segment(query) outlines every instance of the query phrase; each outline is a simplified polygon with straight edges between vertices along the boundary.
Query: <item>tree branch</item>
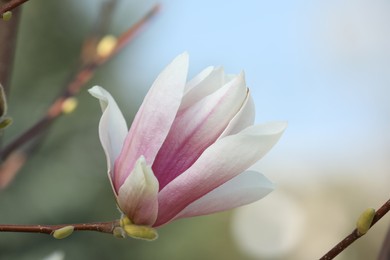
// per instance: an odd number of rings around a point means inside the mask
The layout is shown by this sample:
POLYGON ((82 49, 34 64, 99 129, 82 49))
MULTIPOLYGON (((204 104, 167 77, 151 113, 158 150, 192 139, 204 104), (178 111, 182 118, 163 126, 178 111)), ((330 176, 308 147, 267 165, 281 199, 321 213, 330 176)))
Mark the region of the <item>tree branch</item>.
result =
POLYGON ((0 15, 8 11, 10 11, 24 3, 28 1, 29 0, 11 0, 6 3, 0 6, 0 15))
POLYGON ((12 73, 13 64, 16 44, 16 40, 21 13, 21 8, 16 8, 13 13, 12 19, 6 22, 4 21, 0 21, 0 44, 1 48, 0 49, 0 82, 3 86, 7 97, 9 95, 10 81, 12 73))
MULTIPOLYGON (((365 234, 360 234, 356 228, 355 230, 353 230, 351 234, 346 237, 335 246, 322 257, 321 256, 320 260, 329 260, 333 259, 355 241, 359 238, 363 236, 365 234)), ((374 217, 371 223, 371 227, 390 211, 390 199, 382 205, 376 212, 374 217)))
POLYGON ((71 226, 74 227, 74 231, 94 231, 113 234, 114 228, 119 226, 119 220, 114 220, 116 221, 104 222, 91 223, 73 224, 49 225, 14 225, 0 224, 0 232, 15 232, 40 233, 52 235, 55 231, 65 227, 71 226))
POLYGON ((110 59, 121 50, 134 38, 139 30, 159 9, 159 5, 156 5, 140 20, 120 36, 114 48, 108 55, 101 57, 97 57, 91 61, 81 66, 81 67, 71 81, 66 86, 65 90, 59 95, 48 109, 45 115, 32 126, 0 151, 0 159, 4 160, 15 150, 19 148, 24 144, 31 140, 41 133, 45 129, 57 118, 62 115, 63 109, 62 110, 63 104, 69 97, 72 97, 78 93, 87 81, 91 78, 98 67, 99 67, 110 59))

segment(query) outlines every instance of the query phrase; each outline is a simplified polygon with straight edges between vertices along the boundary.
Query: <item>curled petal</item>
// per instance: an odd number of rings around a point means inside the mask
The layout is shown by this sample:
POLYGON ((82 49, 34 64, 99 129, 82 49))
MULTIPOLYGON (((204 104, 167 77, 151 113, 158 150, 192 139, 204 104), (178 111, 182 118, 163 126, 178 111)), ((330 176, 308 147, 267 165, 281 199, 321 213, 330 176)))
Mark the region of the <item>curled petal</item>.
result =
POLYGON ((119 207, 132 222, 137 225, 152 225, 156 220, 158 209, 158 203, 157 196, 159 188, 159 184, 150 167, 146 165, 145 157, 141 156, 136 162, 134 169, 126 179, 124 183, 119 190, 117 200, 119 207))
POLYGON ((99 125, 99 135, 107 160, 108 170, 111 181, 112 175, 112 170, 114 166, 114 162, 119 155, 124 141, 128 131, 126 122, 121 112, 112 96, 103 88, 99 86, 95 86, 89 89, 89 93, 100 101, 101 108, 103 113, 100 120, 99 125))
POLYGON ((185 53, 178 57, 164 69, 155 81, 145 98, 134 120, 130 130, 127 136, 122 150, 118 159, 115 164, 114 179, 114 186, 117 188, 121 186, 134 167, 136 161, 141 155, 144 156, 147 164, 152 165, 154 160, 170 129, 180 105, 186 81, 188 66, 188 55, 185 53))
POLYGON ((220 139, 204 151, 197 161, 186 171, 172 181, 159 192, 159 206, 158 219, 154 225, 159 226, 169 221, 173 218, 188 205, 244 171, 265 155, 269 150, 277 141, 286 127, 286 123, 282 122, 277 122, 249 127, 238 134, 225 137, 220 139))
POLYGON ((176 219, 197 216, 204 215, 227 210, 248 204, 258 200, 270 193, 273 189, 274 185, 265 177, 262 174, 255 171, 245 171, 217 188, 208 193, 199 199, 193 202, 181 211, 175 218, 176 219))

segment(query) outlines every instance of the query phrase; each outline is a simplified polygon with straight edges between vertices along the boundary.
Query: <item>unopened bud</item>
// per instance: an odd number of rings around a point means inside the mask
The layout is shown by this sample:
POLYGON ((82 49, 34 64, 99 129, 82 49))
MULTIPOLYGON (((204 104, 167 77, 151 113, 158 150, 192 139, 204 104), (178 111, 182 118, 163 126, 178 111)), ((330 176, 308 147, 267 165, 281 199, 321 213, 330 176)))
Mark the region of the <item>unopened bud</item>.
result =
POLYGON ((67 98, 62 104, 62 112, 65 114, 69 114, 73 112, 76 108, 78 104, 78 102, 76 98, 70 97, 71 98, 67 98))
POLYGON ((104 36, 99 42, 96 49, 98 56, 102 57, 106 57, 111 54, 111 53, 114 49, 116 46, 117 42, 117 38, 111 35, 106 35, 108 36, 104 36))
POLYGON ((63 239, 69 236, 73 233, 74 229, 74 226, 65 226, 65 227, 55 230, 52 234, 54 238, 59 239, 63 239))
POLYGON ((120 220, 120 226, 123 227, 127 225, 133 224, 129 218, 126 216, 124 214, 120 220))
POLYGON ((120 227, 115 227, 113 231, 113 233, 114 237, 119 238, 126 238, 126 234, 124 230, 120 227))
POLYGON ((369 208, 362 212, 357 221, 356 227, 359 235, 363 235, 367 233, 371 226, 373 219, 375 215, 375 209, 371 208, 369 208))
POLYGON ((8 12, 4 12, 2 15, 2 19, 5 21, 9 21, 12 17, 12 12, 10 11, 6 11, 8 12))
POLYGON ((7 113, 7 102, 5 93, 4 88, 0 83, 0 118, 6 115, 7 113))
POLYGON ((3 87, 0 83, 0 129, 3 129, 10 125, 12 123, 12 119, 10 117, 6 116, 7 114, 7 102, 5 92, 3 87))
POLYGON ((12 124, 13 120, 11 119, 13 118, 7 117, 3 118, 0 118, 0 129, 3 129, 7 127, 11 124, 12 124))
POLYGON ((128 236, 133 238, 145 240, 152 241, 158 238, 158 235, 156 230, 148 226, 140 226, 132 224, 130 225, 125 225, 123 228, 124 230, 128 236))

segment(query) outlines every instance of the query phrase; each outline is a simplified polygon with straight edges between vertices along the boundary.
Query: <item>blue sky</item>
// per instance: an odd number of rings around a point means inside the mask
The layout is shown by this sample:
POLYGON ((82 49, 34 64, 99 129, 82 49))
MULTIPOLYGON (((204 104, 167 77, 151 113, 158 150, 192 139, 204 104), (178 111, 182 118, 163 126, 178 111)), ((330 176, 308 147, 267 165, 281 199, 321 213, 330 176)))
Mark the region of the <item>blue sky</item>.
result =
MULTIPOLYGON (((203 0, 193 1, 163 0, 161 11, 143 31, 128 50, 124 52, 118 60, 120 68, 115 76, 123 83, 118 87, 124 91, 135 88, 139 91, 133 94, 130 102, 139 105, 148 88, 163 67, 184 50, 190 53, 190 77, 210 65, 223 65, 227 73, 238 73, 243 69, 257 107, 257 122, 273 120, 286 120, 290 123, 284 137, 271 154, 270 160, 313 162, 320 164, 355 168, 360 170, 380 165, 384 171, 389 168, 385 159, 388 155, 389 133, 389 78, 388 73, 390 52, 388 48, 390 41, 389 13, 390 4, 385 1, 298 1, 207 1, 203 0)), ((138 18, 128 14, 129 10, 137 8, 139 17, 153 5, 153 0, 140 3, 122 1, 116 19, 118 33, 138 18)), ((120 98, 119 103, 127 102, 120 98)))

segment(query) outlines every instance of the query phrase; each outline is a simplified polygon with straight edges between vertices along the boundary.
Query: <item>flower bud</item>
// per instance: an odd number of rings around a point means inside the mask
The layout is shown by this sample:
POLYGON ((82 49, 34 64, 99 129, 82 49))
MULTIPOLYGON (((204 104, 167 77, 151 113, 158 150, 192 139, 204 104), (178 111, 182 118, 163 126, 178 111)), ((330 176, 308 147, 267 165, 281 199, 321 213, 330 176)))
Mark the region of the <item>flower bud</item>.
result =
POLYGON ((363 235, 367 233, 371 226, 373 219, 375 215, 375 209, 371 208, 369 208, 362 212, 357 221, 356 226, 357 230, 359 235, 363 235))
POLYGON ((140 226, 131 224, 129 225, 125 225, 123 228, 127 235, 133 238, 146 240, 151 241, 152 241, 158 238, 158 235, 156 230, 148 226, 140 226))
POLYGON ((74 226, 67 226, 60 228, 56 230, 52 233, 53 237, 57 239, 61 239, 65 238, 69 236, 73 233, 74 229, 74 226))
POLYGON ((106 35, 100 40, 97 46, 96 51, 98 55, 99 56, 104 58, 111 54, 111 53, 114 49, 117 43, 117 38, 111 35, 106 35))
POLYGON ((8 12, 4 12, 2 15, 2 19, 5 21, 9 21, 12 17, 12 12, 10 11, 6 11, 8 12))
POLYGON ((70 97, 71 98, 67 98, 62 104, 62 112, 65 114, 69 114, 73 112, 76 108, 78 104, 78 102, 76 98, 70 97))
POLYGON ((120 227, 115 227, 113 231, 113 233, 114 237, 119 238, 126 238, 126 234, 124 230, 120 227))

